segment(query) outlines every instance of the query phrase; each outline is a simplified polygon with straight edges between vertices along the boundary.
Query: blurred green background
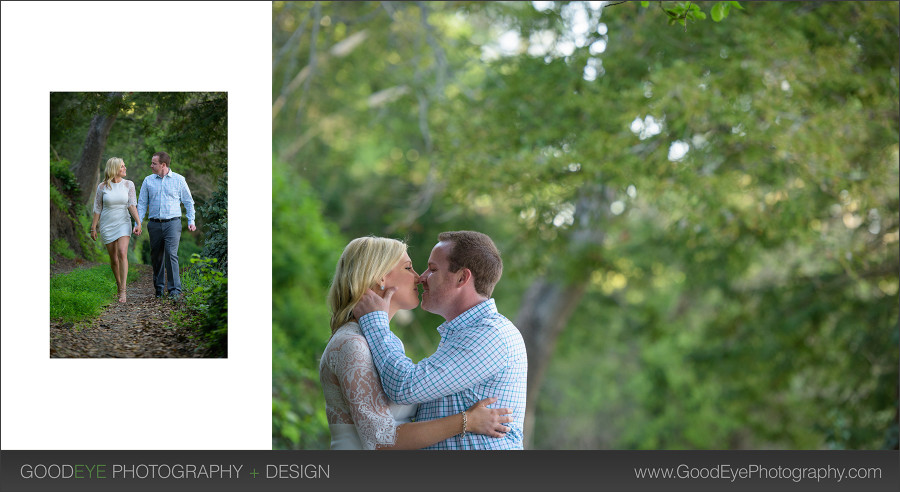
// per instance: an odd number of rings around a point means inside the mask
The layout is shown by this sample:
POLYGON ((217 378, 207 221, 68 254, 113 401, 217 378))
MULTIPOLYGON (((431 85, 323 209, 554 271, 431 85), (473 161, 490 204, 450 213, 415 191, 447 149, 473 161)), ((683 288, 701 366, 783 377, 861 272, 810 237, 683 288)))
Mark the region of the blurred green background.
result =
MULTIPOLYGON (((330 334, 325 296, 338 257, 349 239, 371 234, 408 240, 415 268, 422 270, 439 231, 473 229, 490 234, 504 255, 505 272, 494 294, 499 309, 523 331, 529 354, 528 449, 877 449, 898 447, 898 82, 898 4, 894 2, 491 2, 273 2, 273 448, 327 449, 329 436, 316 365, 330 334)), ((419 309, 394 318, 392 326, 416 361, 436 348, 440 318, 419 309)))

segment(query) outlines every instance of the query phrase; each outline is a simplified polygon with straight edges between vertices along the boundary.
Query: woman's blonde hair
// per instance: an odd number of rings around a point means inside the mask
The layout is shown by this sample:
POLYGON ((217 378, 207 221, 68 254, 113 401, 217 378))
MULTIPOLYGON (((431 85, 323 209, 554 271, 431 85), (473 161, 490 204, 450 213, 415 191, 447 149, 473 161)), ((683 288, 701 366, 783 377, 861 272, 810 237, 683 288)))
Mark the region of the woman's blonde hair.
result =
POLYGON ((112 180, 118 175, 120 167, 124 164, 123 159, 117 157, 113 157, 107 160, 105 171, 105 177, 103 182, 107 189, 111 189, 112 180))
POLYGON ((372 288, 400 262, 407 249, 406 243, 393 239, 369 236, 355 239, 346 246, 338 262, 327 299, 332 315, 330 323, 332 334, 349 320, 353 309, 360 300, 367 289, 372 288))

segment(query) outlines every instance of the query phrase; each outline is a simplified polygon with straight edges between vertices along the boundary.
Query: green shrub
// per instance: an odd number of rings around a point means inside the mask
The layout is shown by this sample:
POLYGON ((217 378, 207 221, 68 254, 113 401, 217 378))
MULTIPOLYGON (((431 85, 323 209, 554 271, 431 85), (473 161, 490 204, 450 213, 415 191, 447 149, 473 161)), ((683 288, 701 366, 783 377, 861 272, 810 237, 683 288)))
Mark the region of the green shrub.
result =
MULTIPOLYGON (((76 177, 70 170, 70 161, 64 160, 50 161, 50 168, 51 176, 57 180, 57 186, 51 178, 50 191, 50 200, 74 222, 77 233, 78 242, 81 247, 84 258, 89 261, 104 261, 107 256, 106 250, 103 244, 90 238, 89 232, 92 219, 92 211, 82 204, 74 202, 72 198, 78 196, 79 188, 76 177)), ((71 244, 66 246, 71 249, 71 244)))
POLYGON ((50 198, 51 202, 55 203, 57 207, 61 210, 65 211, 69 209, 70 205, 69 201, 51 182, 50 187, 50 198))
POLYGON ((95 240, 91 239, 89 232, 92 220, 92 215, 90 215, 83 205, 75 204, 72 210, 80 225, 78 236, 79 241, 86 260, 98 262, 103 261, 108 261, 108 252, 100 239, 95 240))
POLYGON ((76 255, 70 246, 68 242, 64 239, 57 239, 51 242, 51 252, 55 253, 65 258, 74 259, 76 255))
POLYGON ((207 203, 198 208, 204 218, 205 237, 204 246, 200 256, 218 259, 215 268, 227 273, 228 258, 227 229, 228 223, 227 208, 227 172, 219 181, 217 189, 207 203))
POLYGON ((174 324, 187 326, 197 331, 209 355, 216 357, 227 357, 227 277, 213 265, 218 261, 214 258, 205 258, 195 253, 190 261, 191 265, 182 277, 184 301, 173 315, 174 324))
MULTIPOLYGON (((137 253, 142 263, 147 264, 151 264, 151 245, 149 239, 145 239, 140 241, 139 246, 136 247, 137 253)), ((150 233, 145 233, 148 235, 150 233)))
MULTIPOLYGON (((179 267, 183 270, 192 264, 192 260, 195 256, 199 257, 202 250, 202 246, 198 244, 194 236, 190 234, 185 234, 183 228, 178 250, 178 255, 179 267)), ((148 239, 147 254, 147 263, 150 263, 149 250, 149 241, 148 239)))
POLYGON ((127 259, 130 265, 133 265, 142 263, 140 260, 136 251, 129 247, 127 251, 127 259))
POLYGON ((75 176, 70 170, 70 162, 64 159, 63 160, 51 161, 50 165, 51 171, 51 175, 62 182, 63 187, 60 191, 66 195, 70 196, 75 196, 79 193, 79 188, 77 180, 75 176))

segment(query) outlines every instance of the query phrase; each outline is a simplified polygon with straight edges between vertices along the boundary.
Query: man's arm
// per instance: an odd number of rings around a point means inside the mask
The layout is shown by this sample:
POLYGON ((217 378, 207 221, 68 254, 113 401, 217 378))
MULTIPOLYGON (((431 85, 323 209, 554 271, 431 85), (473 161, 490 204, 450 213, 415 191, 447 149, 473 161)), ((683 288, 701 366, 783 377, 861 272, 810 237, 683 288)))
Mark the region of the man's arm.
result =
POLYGON ((188 226, 189 230, 193 231, 196 229, 195 224, 195 217, 194 202, 188 186, 182 176, 182 184, 180 196, 181 201, 184 205, 186 210, 186 215, 188 219, 188 226))
POLYGON ((137 208, 139 215, 140 223, 142 223, 147 215, 148 203, 148 196, 149 192, 147 189, 147 180, 145 179, 142 184, 137 204, 137 208))
MULTIPOLYGON (((359 317, 360 325, 372 352, 374 362, 381 377, 383 389, 390 399, 400 404, 422 403, 460 392, 475 385, 497 373, 505 365, 505 354, 501 352, 504 346, 492 331, 473 329, 444 341, 433 355, 415 364, 405 355, 401 342, 389 329, 386 311, 378 310, 359 317)), ((393 292, 389 291, 384 298, 388 305, 393 292)), ((378 297, 373 291, 372 296, 378 297)))

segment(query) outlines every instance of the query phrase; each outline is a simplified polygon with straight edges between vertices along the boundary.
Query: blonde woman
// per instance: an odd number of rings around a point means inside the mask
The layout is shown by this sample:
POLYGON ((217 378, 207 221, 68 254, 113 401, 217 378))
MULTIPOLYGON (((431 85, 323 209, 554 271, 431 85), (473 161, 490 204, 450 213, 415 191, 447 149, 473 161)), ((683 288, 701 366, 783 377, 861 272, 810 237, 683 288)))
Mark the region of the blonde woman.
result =
POLYGON ((391 402, 384 392, 367 343, 352 313, 353 308, 369 288, 381 293, 393 287, 397 289, 391 299, 388 315, 390 320, 398 310, 412 310, 419 304, 418 275, 413 268, 404 243, 388 238, 364 237, 353 240, 346 246, 338 263, 328 297, 332 314, 331 325, 332 336, 323 353, 319 370, 326 402, 326 413, 332 437, 330 449, 419 449, 466 432, 502 437, 508 428, 502 424, 511 421, 510 410, 486 408, 497 399, 489 398, 476 402, 466 411, 440 419, 412 422, 417 405, 401 405, 391 402))
POLYGON ((126 285, 128 268, 127 251, 132 231, 140 236, 141 230, 136 205, 137 204, 135 186, 132 181, 124 179, 126 175, 126 167, 122 158, 114 157, 106 161, 105 178, 97 187, 90 233, 92 239, 96 241, 99 225, 99 235, 106 246, 110 259, 110 263, 118 289, 118 301, 122 303, 126 302, 126 285), (129 213, 137 225, 133 230, 129 213))

